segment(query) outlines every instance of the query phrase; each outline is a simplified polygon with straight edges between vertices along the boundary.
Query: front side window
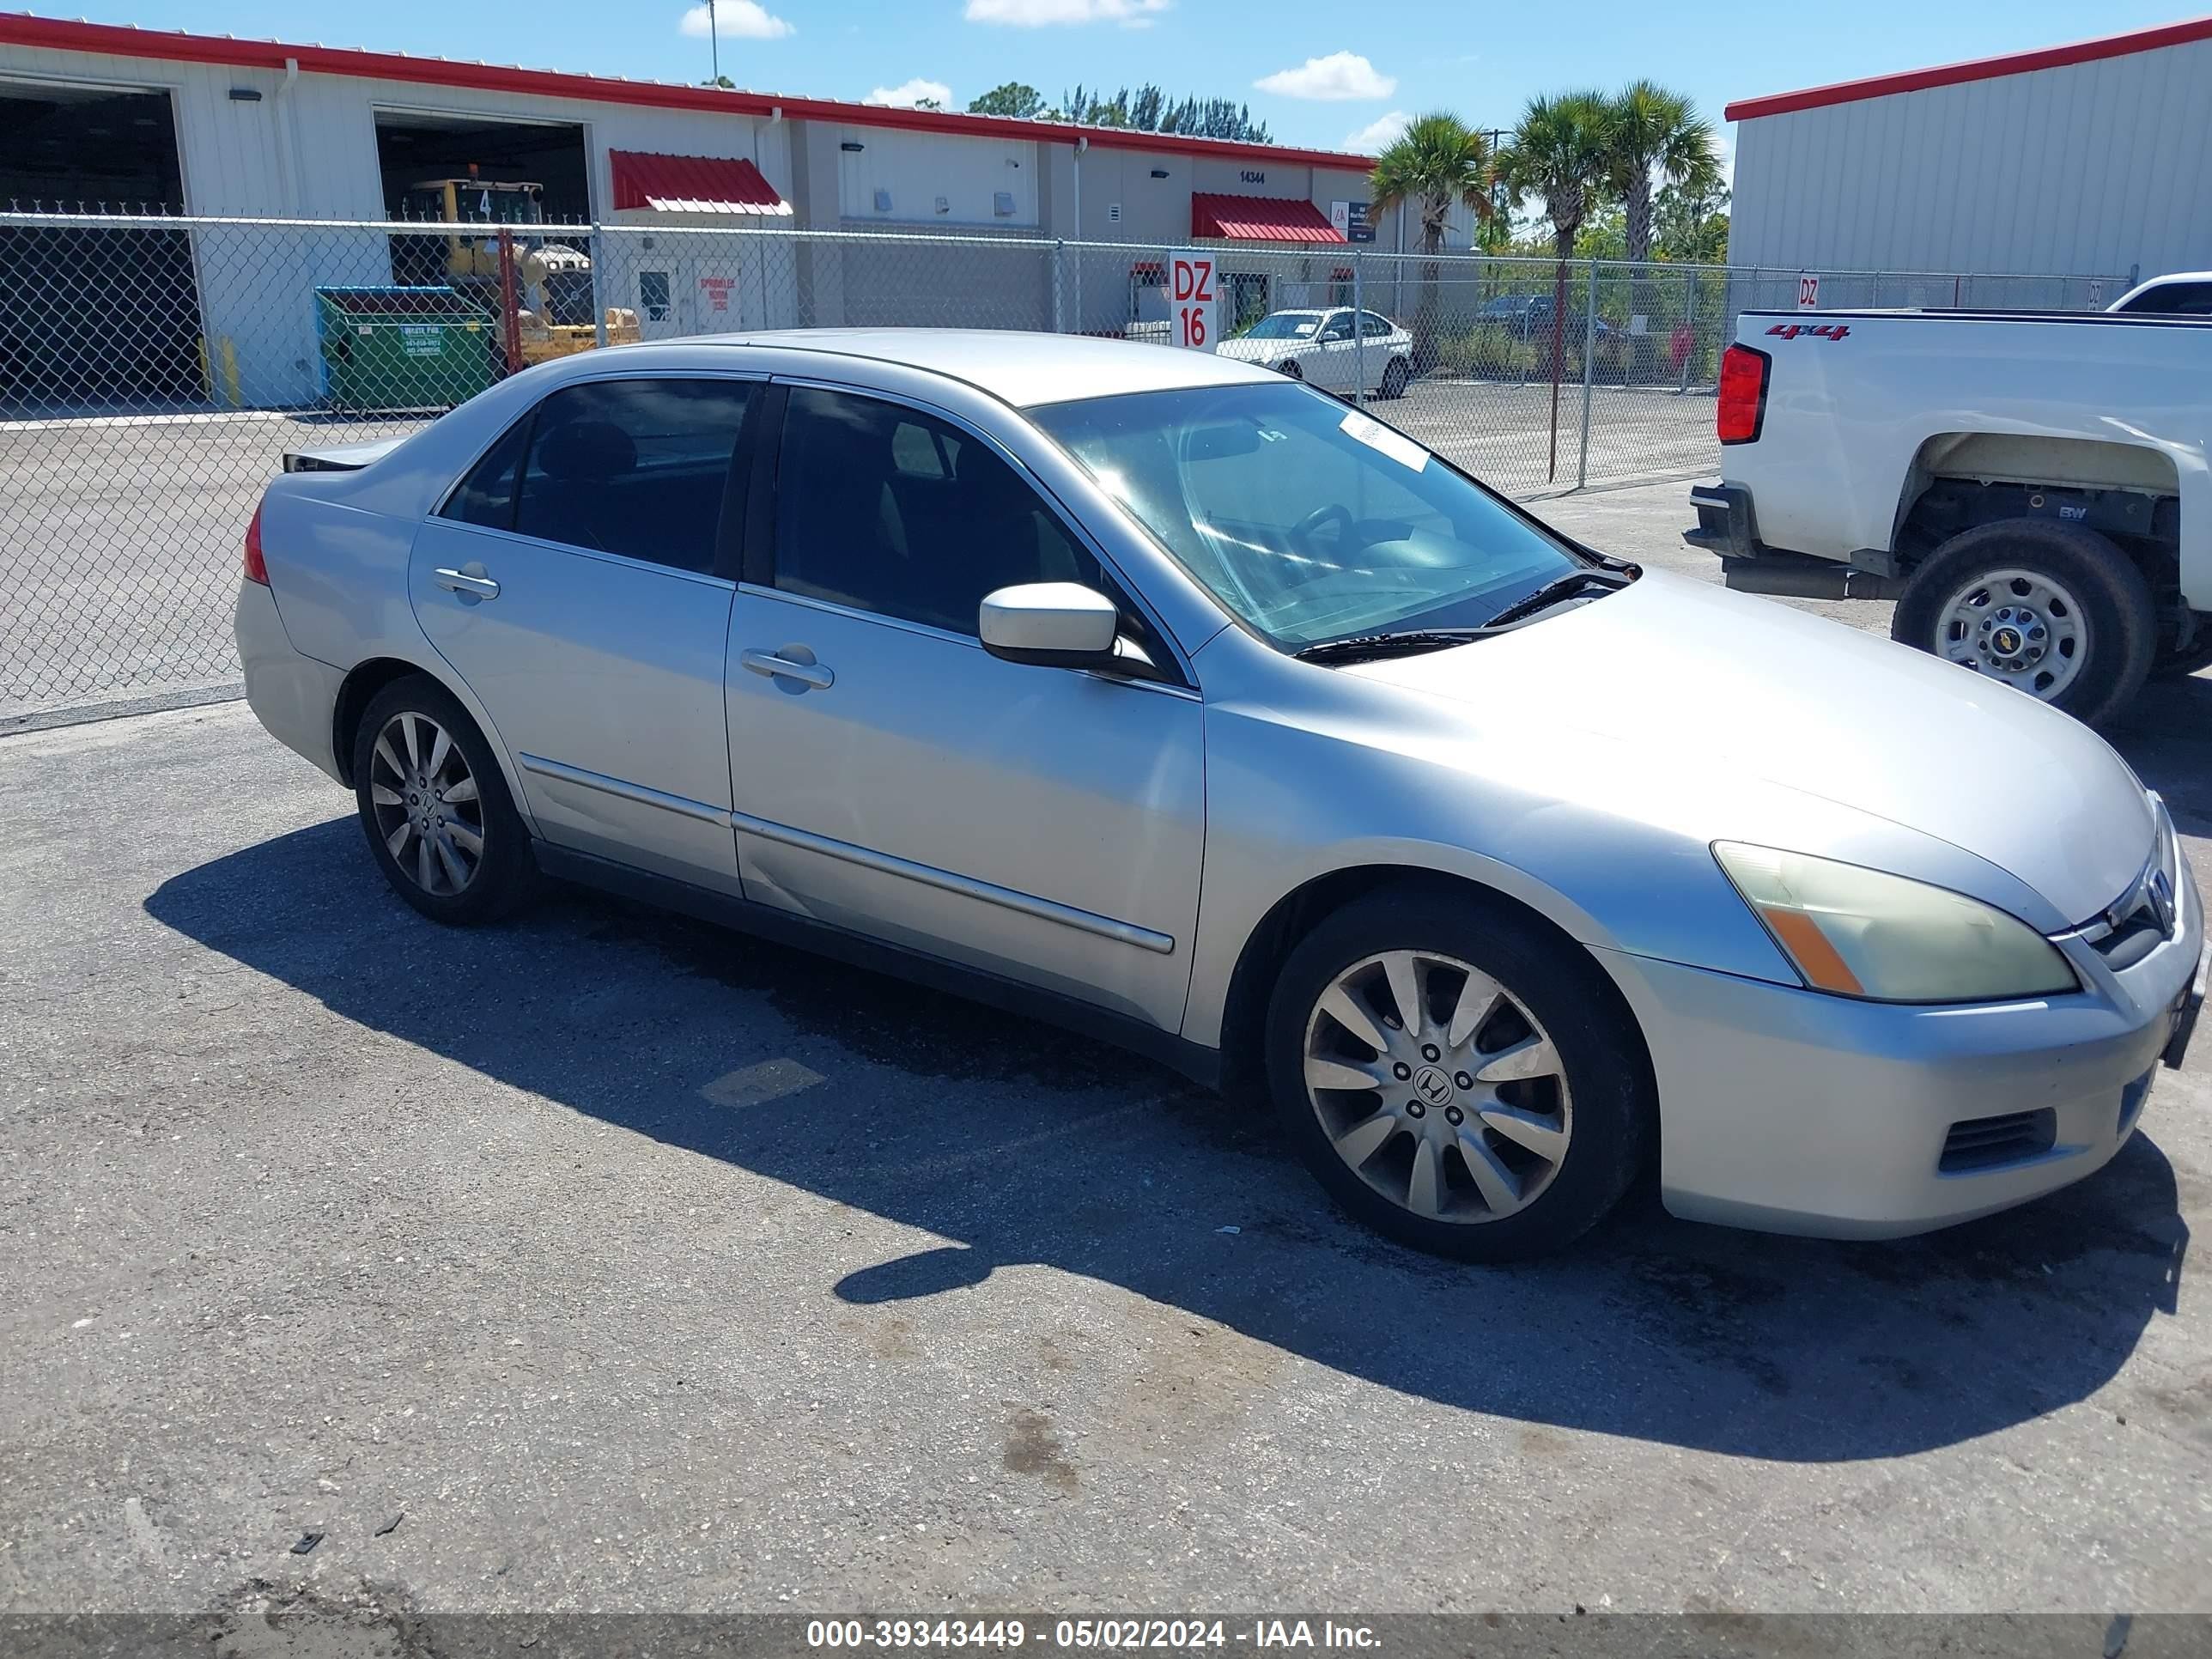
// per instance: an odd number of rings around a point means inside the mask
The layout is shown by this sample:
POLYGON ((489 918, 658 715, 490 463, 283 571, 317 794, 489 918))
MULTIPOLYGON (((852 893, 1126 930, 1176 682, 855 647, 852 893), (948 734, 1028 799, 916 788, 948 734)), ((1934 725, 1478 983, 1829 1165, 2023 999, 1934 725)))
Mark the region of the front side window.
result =
POLYGON ((1335 342, 1351 339, 1352 332, 1352 319, 1347 314, 1340 314, 1330 319, 1322 331, 1320 337, 1323 342, 1335 342))
POLYGON ((780 590, 973 636, 982 598, 1001 586, 1048 580, 1103 586, 1097 562, 1076 545, 1036 492, 988 446, 954 426, 902 404, 817 388, 794 388, 789 395, 778 462, 774 585, 780 590))
POLYGON ((523 535, 704 574, 714 568, 726 485, 753 383, 732 379, 596 380, 567 387, 549 396, 536 411, 521 477, 514 529, 523 535))
POLYGON ((1218 386, 1139 393, 1042 406, 1030 418, 1070 452, 1231 614, 1285 650, 1388 629, 1480 626, 1506 605, 1582 567, 1562 544, 1394 429, 1310 390, 1285 384, 1218 386))

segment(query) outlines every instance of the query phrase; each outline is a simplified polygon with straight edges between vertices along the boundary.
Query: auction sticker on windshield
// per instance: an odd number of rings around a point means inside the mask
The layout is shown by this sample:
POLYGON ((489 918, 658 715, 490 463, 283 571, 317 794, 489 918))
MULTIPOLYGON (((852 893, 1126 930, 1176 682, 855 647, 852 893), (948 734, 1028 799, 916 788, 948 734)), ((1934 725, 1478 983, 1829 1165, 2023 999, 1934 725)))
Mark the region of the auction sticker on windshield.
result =
POLYGON ((1340 423, 1340 429, 1346 434, 1417 473, 1425 469, 1430 453, 1412 440, 1391 428, 1356 410, 1349 411, 1340 423))

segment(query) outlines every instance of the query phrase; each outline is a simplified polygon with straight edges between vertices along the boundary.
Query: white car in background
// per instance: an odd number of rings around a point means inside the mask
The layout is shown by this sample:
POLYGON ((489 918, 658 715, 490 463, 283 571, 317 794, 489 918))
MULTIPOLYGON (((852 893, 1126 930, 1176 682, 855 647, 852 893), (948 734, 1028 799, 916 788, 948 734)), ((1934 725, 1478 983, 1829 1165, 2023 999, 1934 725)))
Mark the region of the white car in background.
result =
POLYGON ((1217 348, 1218 356, 1255 363, 1325 390, 1351 396, 1357 389, 1389 399, 1401 396, 1411 376, 1412 337, 1408 331, 1376 313, 1344 308, 1296 309, 1273 312, 1217 348))

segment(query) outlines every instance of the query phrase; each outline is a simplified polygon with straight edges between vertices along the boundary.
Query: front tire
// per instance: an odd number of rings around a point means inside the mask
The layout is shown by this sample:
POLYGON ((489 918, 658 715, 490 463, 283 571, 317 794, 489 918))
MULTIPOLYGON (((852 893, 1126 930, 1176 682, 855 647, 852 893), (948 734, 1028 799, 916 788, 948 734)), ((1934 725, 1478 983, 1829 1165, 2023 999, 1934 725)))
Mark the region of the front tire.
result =
POLYGON ((1387 400, 1395 400, 1403 397, 1408 382, 1409 372, 1406 359, 1392 358, 1386 367, 1381 387, 1381 396, 1387 400))
POLYGON ((1303 368, 1296 359, 1286 359, 1279 366, 1279 371, 1287 378, 1293 380, 1304 380, 1303 368))
POLYGON ((1557 1251, 1583 1234, 1617 1203, 1641 1164, 1654 1118, 1647 1066, 1629 1013, 1595 961, 1499 902, 1408 888, 1359 899, 1324 920, 1289 955, 1271 1000, 1265 1044, 1269 1090, 1286 1131, 1316 1177, 1345 1211, 1378 1231, 1418 1249, 1470 1261, 1504 1261, 1557 1251))
POLYGON ((2116 715, 2140 690, 2152 665, 2158 635, 2156 609, 2142 571, 2109 538, 2081 526, 2039 520, 2012 520, 1973 527, 1948 540, 1913 572, 1894 613, 1892 638, 2020 689, 2094 726, 2116 715))
POLYGON ((450 925, 475 925, 503 916, 532 891, 537 872, 528 836, 486 739, 456 698, 426 675, 408 675, 383 688, 371 701, 356 731, 352 763, 358 814, 373 857, 398 894, 427 917, 450 925))

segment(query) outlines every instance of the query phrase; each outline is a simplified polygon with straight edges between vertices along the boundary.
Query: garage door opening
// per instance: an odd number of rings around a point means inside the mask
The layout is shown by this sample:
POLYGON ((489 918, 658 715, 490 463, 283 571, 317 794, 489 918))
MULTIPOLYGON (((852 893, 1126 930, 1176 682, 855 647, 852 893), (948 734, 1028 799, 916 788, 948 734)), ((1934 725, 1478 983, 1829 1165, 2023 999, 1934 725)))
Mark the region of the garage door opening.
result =
POLYGON ((585 128, 578 125, 517 121, 426 112, 380 110, 374 115, 379 161, 386 210, 392 219, 486 227, 469 235, 392 238, 393 281, 405 285, 451 285, 495 311, 499 303, 499 276, 492 252, 498 226, 507 226, 522 253, 550 246, 574 250, 573 258, 556 254, 532 268, 538 280, 526 302, 542 309, 553 324, 589 324, 593 314, 586 234, 559 235, 558 228, 588 225, 592 216, 585 128))
MULTIPOLYGON (((0 408, 12 412, 173 405, 205 397, 198 302, 189 234, 182 229, 11 226, 0 228, 0 408)), ((0 81, 0 204, 20 211, 99 215, 181 213, 185 208, 175 125, 167 92, 0 81)))

